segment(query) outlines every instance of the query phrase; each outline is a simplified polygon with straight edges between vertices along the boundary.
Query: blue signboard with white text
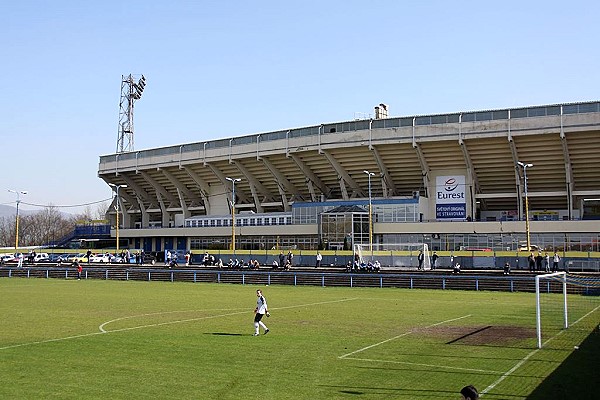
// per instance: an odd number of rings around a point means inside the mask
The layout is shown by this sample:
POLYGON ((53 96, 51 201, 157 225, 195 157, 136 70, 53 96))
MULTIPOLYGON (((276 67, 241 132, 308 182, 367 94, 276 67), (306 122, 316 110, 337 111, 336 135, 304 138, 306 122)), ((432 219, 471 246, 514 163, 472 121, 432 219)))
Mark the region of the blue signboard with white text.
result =
POLYGON ((436 177, 436 219, 442 220, 447 219, 466 219, 466 204, 465 175, 457 175, 455 176, 440 176, 436 177))

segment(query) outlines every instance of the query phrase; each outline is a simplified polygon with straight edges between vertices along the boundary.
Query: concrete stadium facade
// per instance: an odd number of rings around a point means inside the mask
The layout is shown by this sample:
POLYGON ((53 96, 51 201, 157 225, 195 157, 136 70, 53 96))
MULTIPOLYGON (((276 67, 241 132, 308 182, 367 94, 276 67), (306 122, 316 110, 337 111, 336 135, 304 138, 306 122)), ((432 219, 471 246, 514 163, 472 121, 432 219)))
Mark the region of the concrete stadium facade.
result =
MULTIPOLYGON (((372 205, 372 241, 383 248, 398 243, 428 243, 431 250, 446 251, 470 250, 517 251, 525 242, 525 185, 523 171, 518 162, 534 164, 527 171, 531 243, 548 250, 598 252, 600 206, 600 102, 585 102, 519 108, 391 118, 357 120, 263 133, 101 156, 97 175, 110 185, 125 185, 119 192, 122 210, 120 236, 129 240, 130 246, 150 251, 229 248, 232 236, 231 217, 232 178, 241 180, 235 183, 236 249, 339 249, 349 244, 368 244, 369 199, 372 205)), ((108 217, 115 224, 115 198, 108 217)))

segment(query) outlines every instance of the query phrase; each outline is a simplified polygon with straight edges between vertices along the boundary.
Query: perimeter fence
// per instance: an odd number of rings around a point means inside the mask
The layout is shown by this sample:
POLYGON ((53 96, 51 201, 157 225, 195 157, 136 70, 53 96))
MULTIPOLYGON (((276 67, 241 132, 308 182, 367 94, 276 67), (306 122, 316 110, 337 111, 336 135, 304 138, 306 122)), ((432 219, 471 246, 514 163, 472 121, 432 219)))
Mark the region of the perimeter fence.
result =
MULTIPOLYGON (((529 275, 454 274, 426 273, 350 273, 330 271, 293 271, 256 270, 250 271, 236 270, 191 269, 124 268, 111 267, 92 267, 83 269, 81 279, 92 279, 130 281, 212 283, 251 285, 282 285, 336 287, 368 287, 393 288, 492 291, 523 292, 535 292, 535 275, 529 275)), ((34 278, 57 279, 77 279, 77 270, 69 267, 2 267, 0 271, 0 278, 34 278)), ((549 284, 544 290, 548 292, 556 292, 558 287, 549 284)))

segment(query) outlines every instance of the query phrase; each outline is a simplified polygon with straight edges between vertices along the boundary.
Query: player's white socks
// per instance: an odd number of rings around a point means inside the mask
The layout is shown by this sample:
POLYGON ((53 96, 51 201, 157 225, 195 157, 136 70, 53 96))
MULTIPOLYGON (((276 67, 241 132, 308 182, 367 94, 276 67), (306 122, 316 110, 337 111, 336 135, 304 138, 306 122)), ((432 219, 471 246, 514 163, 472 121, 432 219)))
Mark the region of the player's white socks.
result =
MULTIPOLYGON (((264 330, 268 330, 268 329, 265 324, 261 321, 260 320, 259 324, 264 330)), ((257 327, 257 331, 258 333, 258 329, 257 327)))
POLYGON ((255 322, 254 324, 255 330, 255 334, 258 335, 259 333, 259 323, 255 322))

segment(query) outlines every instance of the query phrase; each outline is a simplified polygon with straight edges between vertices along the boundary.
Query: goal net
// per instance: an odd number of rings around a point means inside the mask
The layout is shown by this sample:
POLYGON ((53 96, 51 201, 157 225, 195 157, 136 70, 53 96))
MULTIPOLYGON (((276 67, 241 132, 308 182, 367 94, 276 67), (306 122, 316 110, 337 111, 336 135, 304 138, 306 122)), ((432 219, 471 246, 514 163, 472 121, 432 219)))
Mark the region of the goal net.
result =
POLYGON ((431 259, 428 245, 423 243, 405 243, 401 244, 374 244, 371 246, 368 244, 354 244, 354 258, 361 263, 365 263, 379 261, 382 268, 389 267, 413 269, 431 270, 431 259))
POLYGON ((600 317, 600 276, 577 274, 569 274, 565 272, 558 272, 549 274, 539 275, 535 277, 536 304, 536 322, 537 348, 548 347, 558 349, 571 349, 583 342, 588 335, 597 328, 600 317))

